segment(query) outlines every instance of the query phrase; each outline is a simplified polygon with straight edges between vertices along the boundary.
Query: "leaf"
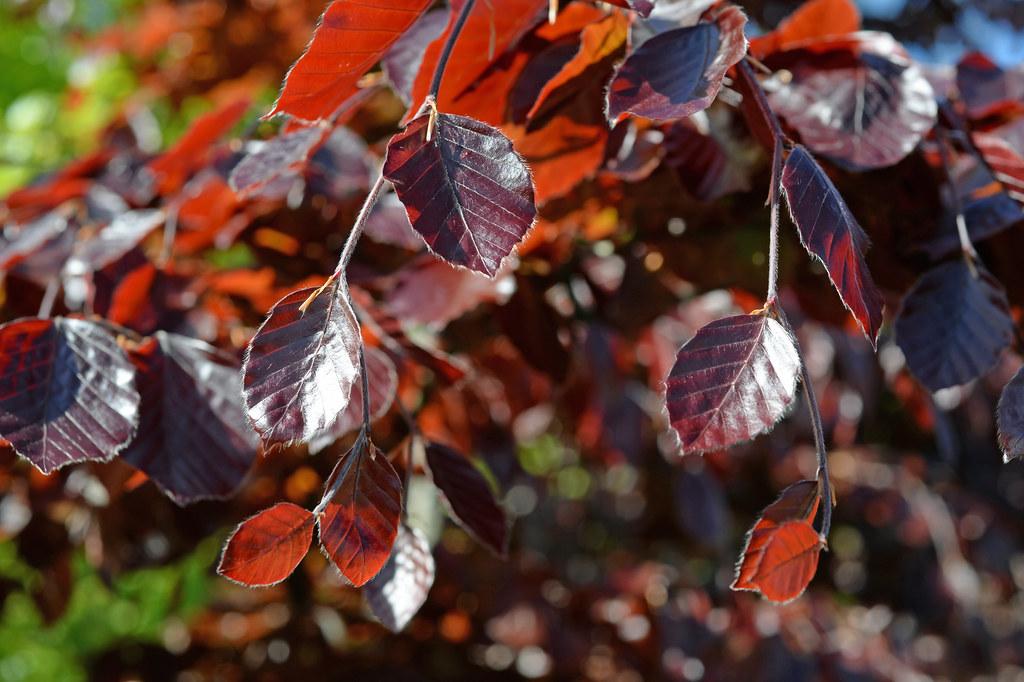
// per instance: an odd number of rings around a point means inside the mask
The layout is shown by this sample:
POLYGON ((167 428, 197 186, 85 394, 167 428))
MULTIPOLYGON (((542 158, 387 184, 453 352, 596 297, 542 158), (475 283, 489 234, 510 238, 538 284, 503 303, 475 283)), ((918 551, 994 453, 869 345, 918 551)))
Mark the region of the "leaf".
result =
POLYGON ((1005 462, 1024 455, 1024 368, 1021 368, 1004 388, 1001 394, 996 411, 998 440, 1005 462))
POLYGON ((232 170, 229 177, 229 184, 232 190, 243 198, 252 196, 269 183, 295 170, 304 163, 317 145, 327 134, 326 130, 317 126, 312 126, 281 134, 264 142, 251 143, 254 147, 232 170))
POLYGON ((661 121, 677 120, 689 116, 710 106, 720 90, 726 71, 744 57, 747 42, 744 36, 745 16, 737 7, 728 7, 721 11, 714 22, 703 22, 693 26, 665 31, 646 41, 635 50, 618 69, 609 87, 607 98, 608 121, 618 122, 630 115, 661 121))
POLYGON ((979 264, 975 265, 977 277, 962 257, 929 270, 918 280, 905 297, 894 324, 896 341, 906 357, 907 365, 914 376, 931 391, 964 384, 982 375, 995 365, 1001 353, 1013 340, 1013 325, 1005 292, 999 282, 979 264))
POLYGON ((28 460, 42 472, 48 474, 66 465, 87 460, 106 461, 117 455, 134 436, 139 422, 139 396, 134 384, 134 369, 110 332, 91 321, 66 318, 42 319, 23 318, 0 326, 0 437, 10 442, 18 455, 28 460))
POLYGON ((760 315, 738 315, 718 320, 700 329, 694 337, 681 348, 666 382, 666 406, 670 423, 678 436, 683 454, 720 450, 751 439, 770 430, 793 403, 800 370, 800 358, 793 339, 787 330, 776 320, 760 315))
POLYGON ((370 609, 376 618, 392 632, 400 632, 424 604, 434 581, 435 573, 435 564, 430 546, 422 532, 403 523, 400 526, 391 556, 380 573, 364 586, 363 591, 370 609))
POLYGON ((801 481, 787 488, 773 504, 766 508, 748 535, 731 589, 757 591, 771 601, 781 603, 791 601, 803 593, 816 571, 818 559, 825 542, 811 524, 819 503, 817 481, 801 481))
POLYGON ((933 90, 921 71, 910 60, 903 49, 887 34, 864 32, 849 38, 824 40, 813 45, 814 49, 783 54, 782 59, 796 59, 794 63, 784 62, 793 74, 792 82, 770 94, 769 101, 773 109, 798 131, 804 144, 813 151, 853 170, 881 168, 897 163, 914 150, 921 139, 936 123, 937 107, 933 90), (835 68, 821 68, 830 59, 838 62, 835 68))
POLYGON ((651 13, 655 6, 655 0, 606 0, 610 4, 632 10, 644 17, 648 17, 651 13))
POLYGON ((405 131, 391 138, 384 166, 384 176, 394 184, 396 193, 405 206, 411 223, 433 252, 450 263, 494 276, 505 258, 509 256, 531 227, 536 214, 529 170, 502 133, 486 124, 461 116, 438 114, 432 140, 426 141, 429 114, 413 120, 405 131))
MULTIPOLYGON (((394 401, 398 386, 398 375, 394 365, 386 353, 377 348, 365 346, 365 355, 370 392, 371 422, 375 421, 387 413, 394 401)), ((310 443, 310 453, 315 454, 335 441, 362 426, 363 412, 362 390, 361 381, 357 381, 352 388, 349 403, 330 427, 325 435, 316 439, 310 443)))
POLYGON ((967 113, 970 118, 976 120, 999 114, 1011 116, 1024 110, 1024 72, 1019 69, 1005 70, 994 63, 986 56, 978 52, 970 52, 962 58, 956 69, 956 79, 957 89, 966 106, 967 113))
POLYGON ((358 587, 364 585, 380 571, 387 561, 398 532, 402 503, 402 482, 390 462, 367 438, 360 438, 353 447, 341 460, 329 483, 334 491, 318 521, 321 545, 326 553, 345 578, 358 587))
POLYGON ((411 96, 414 83, 421 66, 426 48, 444 32, 449 22, 450 12, 446 6, 425 13, 392 45, 381 61, 382 69, 396 92, 408 106, 411 102, 411 96))
POLYGON ((267 117, 282 113, 308 121, 328 119, 344 102, 357 92, 359 79, 373 67, 406 30, 410 28, 430 4, 430 0, 335 0, 326 9, 309 45, 287 75, 279 97, 267 117))
POLYGON ((151 232, 165 220, 164 210, 143 209, 126 212, 118 216, 108 225, 100 230, 92 239, 77 242, 74 253, 64 268, 66 272, 89 272, 101 269, 119 259, 136 246, 151 232))
POLYGON ((286 579, 295 569, 305 556, 312 541, 314 517, 310 511, 289 502, 281 502, 256 514, 240 524, 227 541, 217 569, 218 574, 236 582, 254 587, 274 585, 286 579))
POLYGON ((488 482, 470 460, 450 447, 434 442, 426 444, 426 458, 431 478, 440 491, 452 518, 473 537, 502 557, 506 556, 508 539, 508 522, 504 511, 497 503, 488 482))
POLYGON ((136 384, 141 395, 140 420, 136 437, 122 454, 123 459, 148 475, 164 493, 181 506, 203 499, 228 497, 236 490, 252 464, 258 442, 247 422, 239 397, 241 384, 238 368, 225 362, 212 347, 200 341, 179 335, 159 331, 130 354, 136 368, 136 384))
POLYGON ((750 39, 750 53, 761 59, 772 53, 797 48, 816 39, 853 33, 859 30, 861 19, 856 5, 850 0, 807 0, 790 15, 781 21, 774 31, 750 39))
POLYGON ((674 124, 666 131, 663 148, 667 165, 674 170, 681 183, 687 191, 700 201, 712 201, 732 193, 750 189, 750 181, 737 148, 724 135, 720 138, 713 134, 706 134, 696 129, 690 121, 681 121, 674 124))
POLYGON ((996 179, 1004 186, 1009 196, 1018 202, 1024 204, 1024 160, 1014 147, 1001 138, 989 133, 975 132, 971 134, 975 144, 994 174, 996 179))
POLYGON ((62 236, 69 226, 68 218, 59 211, 52 211, 26 224, 6 228, 0 236, 0 272, 8 272, 24 259, 32 255, 45 246, 49 242, 62 236))
POLYGON ((348 405, 352 387, 358 376, 358 351, 361 341, 358 323, 344 291, 345 283, 335 282, 312 301, 304 313, 299 308, 316 289, 310 288, 292 292, 276 303, 248 346, 242 370, 244 385, 243 393, 249 420, 267 444, 306 442, 326 431, 348 405))
POLYGON ((809 253, 822 262, 843 302, 874 347, 882 322, 883 300, 875 285, 864 259, 864 253, 869 246, 868 239, 830 179, 811 155, 802 146, 796 146, 786 160, 782 173, 782 184, 792 220, 798 229, 802 243, 809 253))
POLYGON ((404 206, 392 191, 381 196, 371 210, 364 229, 365 235, 373 241, 382 244, 386 244, 411 251, 423 251, 424 241, 412 228, 404 206))

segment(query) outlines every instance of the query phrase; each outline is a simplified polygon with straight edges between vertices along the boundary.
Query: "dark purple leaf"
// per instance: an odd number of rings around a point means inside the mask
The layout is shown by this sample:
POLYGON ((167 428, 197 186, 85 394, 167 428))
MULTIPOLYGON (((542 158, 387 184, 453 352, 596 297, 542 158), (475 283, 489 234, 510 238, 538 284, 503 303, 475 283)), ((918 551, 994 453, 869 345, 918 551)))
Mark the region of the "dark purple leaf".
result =
POLYGON ((313 155, 309 163, 306 175, 310 194, 322 194, 336 201, 343 201, 365 192, 369 186, 372 161, 372 157, 364 140, 350 129, 346 127, 337 127, 313 155))
POLYGON ((1003 70, 983 54, 974 51, 965 56, 957 66, 956 73, 957 89, 966 106, 968 116, 973 119, 980 119, 1001 113, 1014 113, 1024 109, 1024 69, 1003 70))
POLYGON ((344 283, 335 282, 316 297, 303 313, 299 308, 315 289, 311 288, 292 292, 276 303, 250 343, 243 366, 244 394, 249 420, 267 444, 306 442, 326 431, 348 405, 350 394, 358 375, 358 351, 361 341, 358 323, 346 295, 344 283))
POLYGON ((495 276, 501 264, 528 232, 536 215, 532 182, 529 171, 506 137, 497 129, 467 117, 438 114, 432 140, 426 141, 429 114, 412 121, 406 130, 391 139, 384 167, 384 176, 393 183, 398 196, 405 206, 412 225, 423 237, 432 251, 452 264, 495 276))
POLYGON ((255 456, 258 442, 247 422, 241 401, 241 378, 237 367, 225 362, 211 346, 194 339, 160 331, 130 354, 136 368, 136 381, 141 397, 139 430, 136 437, 122 454, 123 459, 147 474, 166 495, 182 506, 202 499, 227 497, 234 492, 248 471, 255 456))
POLYGON ((995 365, 1001 353, 1013 339, 1013 325, 1006 296, 999 282, 978 263, 974 272, 962 257, 927 271, 915 284, 904 299, 894 324, 897 343, 905 355, 909 369, 920 382, 931 391, 963 384, 979 377, 995 365))
POLYGON ((702 201, 711 201, 732 193, 749 189, 750 183, 746 171, 739 163, 729 141, 717 139, 714 135, 704 133, 696 129, 690 121, 680 121, 669 128, 665 134, 664 151, 666 164, 675 171, 681 183, 694 197, 702 201))
POLYGON ((1014 458, 1024 456, 1024 368, 1021 368, 1003 389, 997 408, 997 421, 998 441, 1004 456, 1004 461, 1009 461, 1014 458))
POLYGON ((435 564, 429 544, 421 531, 401 524, 390 558, 378 575, 364 586, 363 591, 370 609, 376 618, 392 632, 400 632, 423 605, 433 584, 435 575, 435 564))
POLYGON ((67 217, 58 211, 52 211, 27 224, 9 227, 0 232, 0 272, 8 271, 22 260, 45 246, 48 242, 62 236, 69 226, 67 217))
POLYGON ((786 160, 782 175, 782 185, 790 211, 790 216, 798 229, 802 243, 810 254, 821 260, 844 304, 850 311, 874 346, 882 321, 883 300, 875 285, 864 259, 864 253, 870 244, 868 239, 830 179, 810 154, 802 146, 796 146, 786 160))
MULTIPOLYGON (((370 396, 371 422, 375 421, 388 412, 394 400, 398 386, 398 376, 394 365, 385 352, 373 347, 366 347, 365 352, 370 396)), ((361 427, 363 418, 362 381, 356 381, 352 388, 349 402, 325 435, 314 440, 310 445, 310 452, 314 454, 336 440, 361 427)))
POLYGON ((442 7, 430 11, 420 17, 391 47, 381 60, 381 67, 397 93, 407 105, 411 103, 412 89, 428 46, 443 33, 449 22, 449 8, 442 7))
POLYGON ((312 126, 282 134, 269 140, 250 143, 253 147, 232 170, 229 177, 229 186, 243 198, 251 196, 269 183, 293 172, 307 160, 312 150, 325 137, 325 128, 312 126))
POLYGON ((751 439, 770 430, 793 403, 800 370, 800 357, 790 333, 776 320, 762 315, 738 315, 718 320, 700 329, 694 337, 680 349, 675 363, 666 381, 666 405, 670 423, 679 438, 682 452, 686 454, 720 450, 751 439))
POLYGON ((68 464, 89 460, 106 461, 117 455, 133 437, 139 422, 139 396, 134 384, 134 368, 110 332, 93 322, 70 318, 38 319, 24 318, 0 326, 0 436, 12 444, 16 452, 45 473, 50 473, 68 464))
POLYGON ((428 443, 426 447, 426 458, 431 478, 440 491, 452 518, 471 535, 500 556, 505 556, 507 549, 509 526, 504 510, 498 505, 488 481, 467 457, 447 446, 437 443, 428 443))
POLYGON ((722 11, 714 22, 703 22, 694 26, 669 30, 646 41, 630 55, 617 71, 608 90, 607 111, 609 120, 615 123, 631 115, 662 121, 681 119, 707 108, 719 93, 726 71, 745 55, 747 42, 744 36, 745 16, 738 8, 728 7, 722 11))
POLYGON ((654 0, 607 0, 611 4, 633 10, 643 17, 648 17, 654 9, 655 5, 654 0))

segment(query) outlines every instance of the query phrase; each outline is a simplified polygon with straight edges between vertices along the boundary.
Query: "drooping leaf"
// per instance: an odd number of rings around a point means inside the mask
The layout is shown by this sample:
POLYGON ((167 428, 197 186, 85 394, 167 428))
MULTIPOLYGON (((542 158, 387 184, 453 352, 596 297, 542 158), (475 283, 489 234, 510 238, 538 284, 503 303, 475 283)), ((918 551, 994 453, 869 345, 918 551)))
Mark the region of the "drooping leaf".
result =
POLYGON ((505 513, 498 504, 486 479, 467 457, 447 446, 433 442, 426 445, 426 458, 431 478, 442 494, 452 518, 475 538, 500 556, 505 556, 508 542, 508 523, 505 513))
POLYGON ((973 119, 980 119, 999 114, 1010 115, 1024 111, 1024 73, 1020 69, 1008 70, 1002 69, 983 54, 978 52, 970 52, 962 58, 956 69, 956 79, 957 89, 966 106, 967 115, 973 119))
POLYGON ((795 48, 819 38, 843 35, 856 32, 860 27, 860 14, 855 4, 849 0, 807 0, 797 10, 780 22, 776 29, 768 33, 750 39, 750 53, 761 59, 772 53, 795 48))
POLYGON ((243 366, 244 394, 249 420, 267 444, 306 442, 326 431, 348 405, 352 387, 358 376, 358 351, 361 341, 358 323, 344 291, 345 284, 336 282, 313 300, 304 313, 299 308, 315 289, 303 289, 287 295, 276 304, 249 344, 243 366))
POLYGON ((327 134, 325 129, 318 126, 310 126, 281 134, 264 142, 255 143, 255 148, 251 151, 233 168, 229 177, 231 189, 244 198, 253 195, 269 183, 293 171, 307 160, 313 149, 327 134))
POLYGON ((402 485, 401 480, 386 456, 366 438, 360 438, 353 447, 341 460, 329 483, 334 492, 318 521, 321 545, 326 553, 344 577, 357 587, 363 585, 378 574, 387 561, 398 533, 402 503, 402 485))
POLYGON ((870 244, 868 239, 830 179, 812 156, 800 145, 792 150, 786 161, 782 173, 782 185, 790 211, 791 218, 798 229, 802 243, 810 254, 821 260, 844 304, 850 311, 873 346, 882 323, 883 300, 875 285, 864 259, 864 253, 870 244))
POLYGON ((675 364, 666 380, 666 406, 671 426, 678 435, 683 453, 699 453, 723 449, 751 439, 770 430, 794 401, 797 381, 800 373, 800 359, 794 342, 788 331, 776 320, 760 315, 738 315, 718 320, 700 329, 695 336, 680 349, 675 364))
POLYGON ((486 124, 461 116, 438 114, 431 141, 426 140, 429 115, 420 116, 390 142, 384 168, 384 176, 394 184, 396 193, 405 206, 412 225, 422 236, 432 251, 450 263, 494 276, 505 258, 509 256, 531 227, 536 214, 529 170, 502 133, 486 124))
POLYGON ((819 503, 817 481, 802 481, 788 487, 775 502, 766 508, 750 532, 736 570, 736 576, 731 588, 735 590, 757 591, 771 601, 781 603, 791 601, 803 593, 816 571, 818 559, 825 542, 811 524, 819 503))
POLYGON ((696 198, 702 201, 711 201, 735 192, 750 189, 750 183, 746 169, 737 157, 735 146, 728 140, 698 130, 688 120, 674 123, 666 132, 663 146, 666 164, 673 169, 683 186, 696 198))
POLYGON ((287 579, 305 556, 312 541, 314 517, 310 511, 289 502, 281 502, 256 514, 240 524, 226 543, 217 570, 218 574, 237 582, 253 587, 273 585, 287 579))
POLYGON ((915 284, 905 297, 894 324, 897 343, 905 355, 908 367, 915 377, 931 391, 963 384, 979 377, 996 364, 1001 353, 1013 339, 1013 325, 1005 292, 999 282, 979 264, 975 264, 975 273, 962 257, 928 270, 915 284))
MULTIPOLYGON (((386 353, 377 348, 367 346, 364 351, 365 355, 370 392, 371 423, 386 414, 392 405, 398 388, 398 376, 394 365, 386 353)), ((348 405, 341 413, 325 434, 310 444, 310 452, 315 453, 332 442, 361 427, 363 416, 362 383, 360 379, 353 385, 348 405)))
POLYGON ((66 465, 87 460, 106 461, 117 455, 131 440, 139 423, 139 395, 134 384, 134 368, 109 331, 94 322, 70 318, 36 319, 23 318, 0 326, 0 437, 10 442, 18 455, 27 459, 42 472, 48 474, 66 465))
POLYGON ((136 368, 136 382, 141 396, 140 419, 137 435, 122 454, 122 458, 145 473, 177 504, 188 504, 201 499, 223 498, 234 492, 248 471, 255 456, 258 441, 247 422, 240 399, 241 381, 237 366, 228 363, 203 342, 175 334, 159 331, 130 354, 136 368))
POLYGON ((1014 458, 1024 456, 1024 369, 1020 369, 1004 388, 999 399, 996 415, 997 421, 998 442, 1006 462, 1014 458))
POLYGON ((730 6, 723 10, 713 22, 703 22, 694 26, 669 30, 648 40, 633 52, 619 68, 609 87, 607 103, 608 119, 613 122, 622 121, 628 114, 660 121, 681 119, 707 108, 719 93, 726 71, 743 57, 746 51, 744 32, 746 17, 740 9, 730 6))
POLYGON ((394 89, 407 105, 411 104, 411 98, 413 85, 423 60, 427 47, 445 31, 449 21, 449 7, 442 7, 423 14, 391 47, 381 60, 381 65, 383 70, 394 89))
POLYGON ((267 116, 282 113, 308 121, 327 119, 349 98, 357 92, 359 79, 373 67, 396 41, 419 17, 432 2, 428 0, 336 0, 327 7, 309 45, 288 73, 277 101, 267 116))
POLYGON ((770 106, 799 132, 802 142, 813 151, 851 169, 871 169, 891 166, 908 155, 935 124, 937 111, 934 93, 929 82, 900 46, 887 34, 864 32, 850 37, 828 39, 814 43, 805 50, 782 53, 778 59, 793 73, 792 81, 769 95, 770 106), (835 68, 821 68, 826 62, 835 68))
POLYGON ((400 527, 391 556, 380 573, 364 586, 363 591, 370 609, 376 618, 392 632, 400 632, 424 604, 434 581, 435 573, 435 564, 430 546, 422 532, 403 523, 400 527))

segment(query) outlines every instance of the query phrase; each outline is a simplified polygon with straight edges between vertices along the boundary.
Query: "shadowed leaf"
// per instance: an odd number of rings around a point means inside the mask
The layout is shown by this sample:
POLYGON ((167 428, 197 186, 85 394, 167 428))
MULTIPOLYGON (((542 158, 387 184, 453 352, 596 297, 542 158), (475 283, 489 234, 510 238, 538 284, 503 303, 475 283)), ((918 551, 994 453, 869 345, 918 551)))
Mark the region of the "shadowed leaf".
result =
POLYGON ((718 320, 700 329, 694 337, 681 348, 666 382, 666 406, 671 426, 678 435, 683 454, 699 453, 727 448, 769 431, 785 413, 793 401, 800 370, 800 359, 792 337, 778 321, 761 315, 738 315, 718 320))
POLYGON ((421 531, 401 524, 391 555, 381 572, 364 586, 363 592, 370 609, 376 618, 392 632, 400 632, 408 623, 425 602, 435 578, 435 564, 429 544, 421 531))
POLYGON ((312 126, 281 134, 264 142, 253 143, 256 147, 246 155, 232 170, 229 177, 229 184, 232 190, 244 198, 253 195, 269 183, 293 171, 307 160, 314 147, 328 134, 325 129, 316 126, 312 126))
POLYGON ((298 309, 315 289, 311 288, 292 292, 276 304, 249 344, 243 366, 244 394, 249 420, 267 444, 305 442, 325 432, 347 406, 353 385, 358 375, 358 349, 361 342, 358 322, 343 290, 344 285, 336 282, 315 298, 304 313, 298 309))
POLYGON ((1024 73, 1020 69, 1004 70, 980 52, 971 52, 962 58, 956 69, 956 79, 957 89, 965 104, 968 116, 973 119, 979 119, 998 114, 1014 114, 1024 110, 1024 73))
POLYGON ((441 492, 453 519, 476 539, 500 556, 505 556, 508 542, 508 522, 504 511, 498 504, 486 479, 468 458, 451 448, 437 443, 429 443, 426 447, 426 458, 432 480, 441 492))
POLYGON ((1004 388, 1000 397, 997 409, 997 420, 998 440, 1005 461, 1024 455, 1024 369, 1020 369, 1004 388))
POLYGON ((405 206, 414 229, 421 234, 432 251, 450 263, 494 276, 503 260, 509 256, 531 227, 536 214, 529 170, 502 133, 486 124, 461 116, 438 114, 432 140, 426 140, 429 115, 418 117, 390 142, 384 168, 384 176, 394 184, 396 193, 405 206))
POLYGON ((782 184, 793 221, 798 229, 802 243, 810 254, 821 260, 844 304, 850 311, 874 347, 882 322, 883 300, 875 285, 864 259, 864 252, 869 246, 868 239, 830 179, 816 161, 803 147, 797 146, 787 158, 782 174, 782 184))
POLYGON ((311 512, 292 503, 282 502, 251 517, 239 525, 226 544, 217 569, 218 574, 248 586, 268 586, 283 581, 292 573, 304 557, 312 541, 314 518, 311 512))
POLYGON ((357 587, 365 584, 379 572, 387 561, 397 536, 402 505, 402 482, 387 457, 365 438, 360 438, 349 452, 341 460, 329 483, 335 492, 318 520, 321 544, 325 552, 346 579, 357 587))
POLYGON ((427 47, 445 31, 449 21, 449 8, 442 7, 423 14, 391 47, 381 60, 381 65, 383 70, 394 89, 407 105, 411 104, 411 95, 413 86, 423 60, 427 47))

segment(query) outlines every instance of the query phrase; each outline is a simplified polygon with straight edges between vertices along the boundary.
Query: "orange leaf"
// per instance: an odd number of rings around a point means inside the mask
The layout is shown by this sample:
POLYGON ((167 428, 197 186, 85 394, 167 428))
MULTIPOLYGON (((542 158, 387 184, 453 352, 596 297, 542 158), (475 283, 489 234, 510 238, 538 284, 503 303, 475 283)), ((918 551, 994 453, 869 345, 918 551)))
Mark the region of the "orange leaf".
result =
POLYGON ((808 0, 792 14, 781 22, 775 30, 749 40, 749 52, 760 59, 772 53, 797 47, 801 44, 821 38, 852 33, 860 29, 860 16, 856 6, 851 0, 808 0))
POLYGON ((292 503, 282 502, 259 513, 240 524, 227 542, 217 570, 219 574, 234 581, 251 586, 269 586, 284 580, 293 572, 305 555, 312 540, 314 518, 311 512, 292 503))
POLYGON ((808 521, 788 521, 780 525, 762 521, 756 525, 750 534, 731 589, 757 591, 771 601, 780 603, 792 600, 803 593, 815 573, 821 548, 823 544, 820 536, 808 521))

